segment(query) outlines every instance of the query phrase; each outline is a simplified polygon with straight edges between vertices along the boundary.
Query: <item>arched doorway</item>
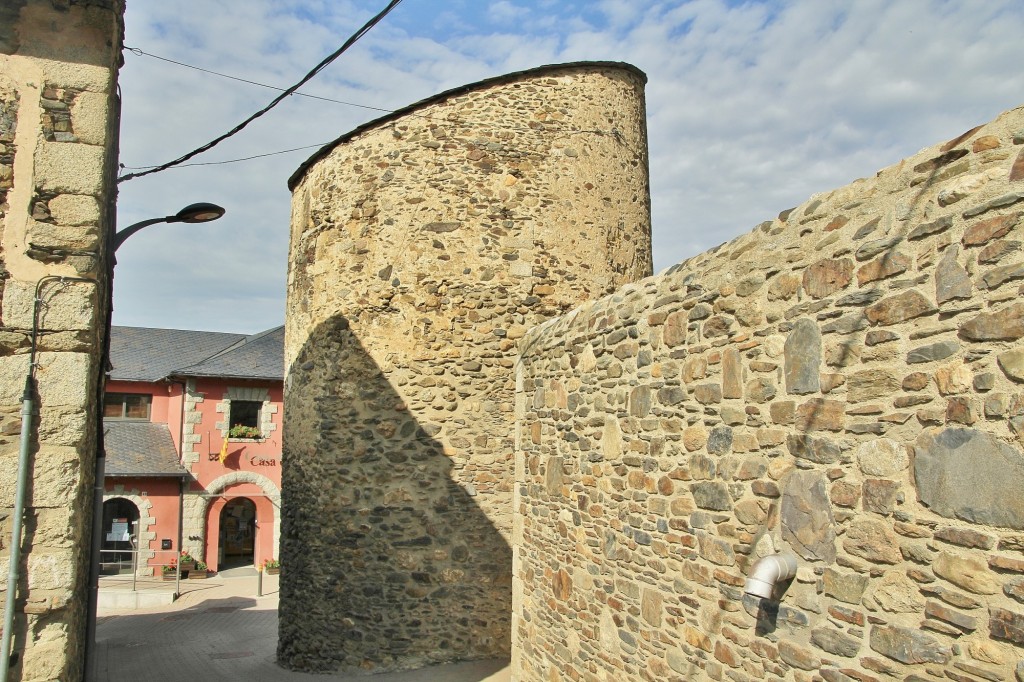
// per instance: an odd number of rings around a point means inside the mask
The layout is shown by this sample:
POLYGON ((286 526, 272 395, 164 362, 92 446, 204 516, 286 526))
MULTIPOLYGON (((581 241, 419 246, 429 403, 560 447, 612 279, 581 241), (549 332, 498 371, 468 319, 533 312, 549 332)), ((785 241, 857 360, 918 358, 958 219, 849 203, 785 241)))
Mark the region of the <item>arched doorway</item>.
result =
POLYGON ((115 498, 103 502, 103 538, 101 546, 101 570, 105 574, 131 573, 134 568, 134 552, 137 548, 139 512, 138 507, 132 502, 124 498, 115 498))
POLYGON ((255 562, 256 514, 256 504, 248 498, 235 498, 226 503, 220 514, 220 524, 218 562, 218 569, 242 566, 253 566, 255 562))

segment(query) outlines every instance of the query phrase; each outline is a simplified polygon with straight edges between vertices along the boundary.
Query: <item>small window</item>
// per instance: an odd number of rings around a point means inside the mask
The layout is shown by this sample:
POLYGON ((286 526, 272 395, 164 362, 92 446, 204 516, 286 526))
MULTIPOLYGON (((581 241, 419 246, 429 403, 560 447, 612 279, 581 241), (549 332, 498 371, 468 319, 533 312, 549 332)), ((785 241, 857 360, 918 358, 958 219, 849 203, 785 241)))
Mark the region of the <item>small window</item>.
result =
POLYGON ((113 419, 125 419, 146 420, 150 419, 150 412, 152 396, 148 394, 114 393, 106 393, 104 399, 104 418, 113 419))
POLYGON ((254 401, 232 400, 230 406, 229 424, 231 428, 238 426, 248 427, 256 429, 260 428, 260 413, 262 406, 262 402, 254 401))

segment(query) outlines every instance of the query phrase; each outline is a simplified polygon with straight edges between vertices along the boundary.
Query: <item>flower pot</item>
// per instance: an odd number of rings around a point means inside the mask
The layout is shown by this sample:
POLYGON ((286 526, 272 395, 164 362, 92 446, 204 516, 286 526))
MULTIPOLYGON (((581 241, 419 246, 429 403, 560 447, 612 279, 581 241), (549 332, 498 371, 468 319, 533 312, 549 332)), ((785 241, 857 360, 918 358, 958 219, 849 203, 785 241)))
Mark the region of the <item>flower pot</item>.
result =
POLYGON ((163 581, 173 581, 177 578, 175 572, 171 572, 169 573, 162 573, 161 577, 163 581))
POLYGON ((266 568, 265 569, 265 573, 269 575, 276 575, 280 573, 280 567, 268 567, 266 568))

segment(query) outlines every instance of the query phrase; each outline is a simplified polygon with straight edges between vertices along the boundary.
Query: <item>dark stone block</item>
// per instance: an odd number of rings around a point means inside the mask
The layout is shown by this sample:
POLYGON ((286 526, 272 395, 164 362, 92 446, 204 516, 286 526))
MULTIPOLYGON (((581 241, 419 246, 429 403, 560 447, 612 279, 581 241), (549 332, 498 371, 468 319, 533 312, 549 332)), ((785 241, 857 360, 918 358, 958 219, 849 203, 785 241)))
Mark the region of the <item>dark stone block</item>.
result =
POLYGON ((983 275, 982 281, 987 289, 995 289, 1007 282, 1024 278, 1024 263, 1016 263, 991 269, 983 275))
POLYGON ((850 604, 859 605, 868 583, 869 576, 855 573, 843 573, 831 568, 826 568, 823 577, 824 593, 840 601, 850 604))
POLYGON ((871 323, 877 325, 888 325, 895 324, 936 312, 937 308, 934 303, 914 288, 901 293, 881 300, 866 309, 866 316, 871 323))
POLYGON ((832 628, 823 627, 812 630, 811 637, 811 643, 821 649, 832 654, 849 658, 856 656, 861 646, 861 641, 832 628))
POLYGON ((909 352, 907 358, 907 364, 916 364, 936 361, 947 358, 957 352, 960 348, 959 343, 954 340, 947 340, 917 348, 909 352))
POLYGON ((902 241, 902 236, 897 235, 886 238, 866 242, 858 248, 855 254, 855 258, 859 261, 867 260, 878 254, 890 250, 902 241))
POLYGON ((813 298, 820 299, 830 295, 846 287, 852 279, 853 261, 845 259, 824 259, 811 265, 804 270, 802 282, 805 292, 813 298))
POLYGON ((826 488, 827 482, 825 475, 817 471, 795 471, 787 477, 781 503, 782 536, 800 556, 807 560, 831 562, 835 560, 835 521, 826 488))
POLYGON ((928 617, 935 618, 945 622, 965 631, 970 632, 977 629, 977 619, 933 601, 926 602, 925 615, 928 617))
POLYGON ((942 430, 928 430, 918 438, 915 446, 914 475, 919 497, 933 512, 948 518, 957 518, 981 524, 1024 529, 1024 497, 1019 492, 1024 489, 1024 456, 1018 448, 1009 445, 990 434, 972 429, 951 428, 942 430))
POLYGON ((660 389, 657 394, 658 400, 660 404, 668 406, 676 405, 684 401, 687 396, 686 389, 677 386, 675 387, 665 387, 660 389))
POLYGON ((990 608, 989 629, 992 637, 1012 642, 1017 645, 1024 645, 1024 614, 1022 614, 999 608, 990 608))
POLYGON ((944 664, 950 660, 951 654, 950 649, 931 636, 914 629, 892 626, 888 627, 873 627, 870 634, 869 643, 871 649, 887 657, 905 664, 935 663, 944 664))
POLYGON ((650 413, 652 400, 651 391, 649 387, 643 386, 638 386, 631 391, 628 404, 629 408, 629 413, 631 416, 644 417, 650 413))
POLYGON ((868 328, 869 322, 862 312, 859 311, 842 317, 827 324, 823 325, 821 329, 822 333, 835 333, 843 335, 850 334, 868 328))
POLYGON ((1020 212, 998 216, 974 223, 966 228, 962 242, 966 246, 976 246, 981 245, 1004 236, 1013 228, 1021 214, 1020 212))
POLYGON ((697 506, 703 509, 708 509, 718 511, 723 511, 730 510, 732 506, 732 500, 725 483, 718 481, 701 481, 691 485, 691 492, 697 506))
POLYGON ((733 441, 733 429, 727 426, 719 426, 712 429, 709 435, 706 445, 706 449, 708 453, 716 455, 728 454, 731 450, 733 441))
POLYGON ((949 300, 970 298, 973 292, 973 287, 968 273, 958 262, 959 246, 951 245, 946 251, 937 266, 935 273, 936 301, 942 303, 949 300))
POLYGON ((884 292, 879 289, 871 289, 858 291, 845 295, 837 300, 836 305, 841 306, 864 306, 872 304, 881 298, 884 292))
POLYGON ((791 454, 795 457, 808 460, 820 464, 832 464, 839 460, 841 453, 839 446, 832 441, 825 438, 799 434, 793 434, 787 437, 787 446, 791 454))
POLYGON ((820 390, 821 336, 817 323, 804 317, 796 322, 785 343, 785 381, 787 391, 791 394, 803 394, 814 393, 820 390))
POLYGON ((935 221, 919 225, 912 230, 908 235, 908 240, 915 240, 919 239, 948 230, 952 225, 952 216, 945 216, 935 221))
POLYGON ((962 214, 963 218, 968 219, 981 215, 991 210, 1007 207, 1024 200, 1024 192, 1015 192, 1007 194, 974 207, 966 211, 962 214))
POLYGON ((967 321, 960 327, 959 336, 970 341, 1011 340, 1016 340, 1024 335, 1024 304, 1017 303, 992 313, 982 313, 967 321))

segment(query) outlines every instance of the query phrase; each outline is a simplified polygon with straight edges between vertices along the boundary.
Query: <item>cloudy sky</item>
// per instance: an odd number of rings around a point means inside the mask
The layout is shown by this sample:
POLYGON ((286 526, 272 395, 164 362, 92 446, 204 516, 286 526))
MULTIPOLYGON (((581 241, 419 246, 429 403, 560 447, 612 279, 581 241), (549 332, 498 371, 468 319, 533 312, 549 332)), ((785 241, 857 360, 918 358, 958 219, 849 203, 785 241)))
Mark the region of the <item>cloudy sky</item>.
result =
MULTIPOLYGON (((290 198, 286 178, 318 147, 366 121, 447 88, 543 64, 585 60, 629 61, 649 74, 647 92, 655 271, 735 237, 817 192, 842 186, 1024 103, 1024 2, 1003 0, 405 0, 380 24, 301 91, 361 107, 294 95, 242 132, 191 162, 207 164, 172 169, 121 183, 118 219, 120 227, 204 200, 226 206, 227 216, 206 226, 158 225, 130 238, 117 254, 114 323, 122 325, 255 332, 283 323, 290 198), (221 162, 300 147, 311 148, 235 163, 221 162)), ((384 0, 162 0, 128 2, 125 45, 168 60, 280 88, 293 84, 386 4, 384 0)), ((228 130, 275 97, 276 91, 127 51, 120 82, 123 97, 121 162, 127 169, 166 163, 228 130)))

